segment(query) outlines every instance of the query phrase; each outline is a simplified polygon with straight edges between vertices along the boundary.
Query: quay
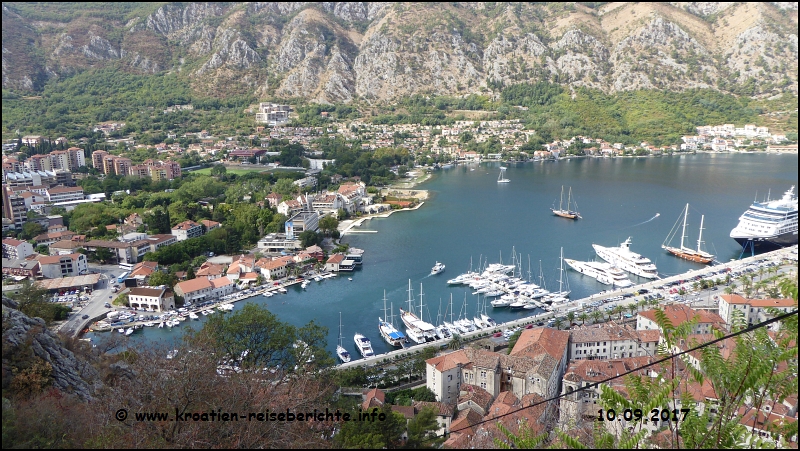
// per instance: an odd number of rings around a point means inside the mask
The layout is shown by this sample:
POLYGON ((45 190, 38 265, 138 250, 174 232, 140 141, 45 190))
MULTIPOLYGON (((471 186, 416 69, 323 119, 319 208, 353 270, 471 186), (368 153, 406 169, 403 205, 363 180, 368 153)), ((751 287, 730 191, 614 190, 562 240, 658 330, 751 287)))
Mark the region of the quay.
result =
MULTIPOLYGON (((606 292, 601 295, 595 294, 588 297, 551 306, 552 311, 542 313, 499 324, 492 328, 479 330, 459 335, 466 341, 471 341, 475 339, 489 337, 493 334, 511 328, 522 327, 551 319, 566 314, 568 310, 582 307, 592 302, 600 301, 613 297, 636 292, 641 289, 651 290, 670 282, 684 280, 698 276, 706 276, 722 267, 733 267, 744 266, 767 260, 792 258, 797 261, 798 245, 789 247, 762 254, 707 267, 625 288, 606 292)), ((340 364, 336 368, 343 369, 361 366, 369 366, 389 362, 398 358, 411 357, 425 348, 434 347, 438 349, 446 349, 451 339, 441 339, 428 343, 415 345, 401 349, 373 356, 369 358, 354 359, 347 363, 340 364)), ((618 305, 626 305, 633 302, 633 298, 620 300, 618 305)), ((669 299, 662 299, 660 303, 669 303, 669 299)))
POLYGON ((271 296, 280 294, 288 287, 308 281, 313 281, 315 276, 324 279, 338 276, 337 273, 323 271, 302 279, 295 279, 272 285, 265 284, 253 289, 233 293, 200 307, 194 305, 183 312, 158 312, 134 311, 137 318, 141 315, 155 315, 161 318, 156 320, 138 320, 116 325, 106 324, 108 325, 98 324, 110 313, 116 311, 131 311, 130 307, 126 308, 107 311, 99 317, 86 320, 90 323, 87 330, 97 332, 112 331, 119 328, 132 328, 136 329, 143 328, 146 323, 153 323, 153 327, 158 327, 158 324, 171 319, 176 319, 180 316, 188 319, 189 313, 199 314, 205 310, 222 311, 220 307, 225 304, 231 304, 260 295, 271 296))

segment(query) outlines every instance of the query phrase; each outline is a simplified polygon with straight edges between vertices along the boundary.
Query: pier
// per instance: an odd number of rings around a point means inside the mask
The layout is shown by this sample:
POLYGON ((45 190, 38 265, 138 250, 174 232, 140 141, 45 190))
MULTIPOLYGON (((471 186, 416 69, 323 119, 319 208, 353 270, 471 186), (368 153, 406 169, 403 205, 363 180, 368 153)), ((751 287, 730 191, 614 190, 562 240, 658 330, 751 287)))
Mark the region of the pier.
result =
MULTIPOLYGON (((551 306, 552 311, 542 313, 499 324, 492 328, 482 329, 460 335, 464 341, 471 341, 481 338, 489 337, 493 334, 511 328, 522 327, 551 319, 566 314, 568 310, 575 308, 581 308, 589 303, 604 300, 613 297, 636 292, 641 289, 652 290, 667 283, 684 280, 698 276, 706 276, 722 267, 743 266, 777 258, 790 258, 797 259, 798 245, 789 247, 766 253, 686 272, 665 278, 653 280, 645 283, 622 289, 606 292, 601 295, 595 295, 551 306)), ((426 348, 433 347, 440 349, 446 349, 451 339, 441 339, 430 343, 420 344, 366 358, 355 359, 337 366, 340 369, 380 364, 400 358, 411 357, 426 348)), ((633 298, 621 300, 619 305, 626 305, 632 302, 633 298)), ((663 299, 661 303, 668 303, 668 299, 663 299)))

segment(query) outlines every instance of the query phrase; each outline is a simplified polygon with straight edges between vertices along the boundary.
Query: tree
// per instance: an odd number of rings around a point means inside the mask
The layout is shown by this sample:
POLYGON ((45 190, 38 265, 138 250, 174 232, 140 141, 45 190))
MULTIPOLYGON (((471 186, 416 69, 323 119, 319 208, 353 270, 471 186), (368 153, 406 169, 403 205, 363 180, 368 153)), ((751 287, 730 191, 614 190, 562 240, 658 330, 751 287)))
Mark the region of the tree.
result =
POLYGON ((226 167, 222 164, 217 164, 213 166, 212 167, 210 171, 210 175, 223 179, 224 179, 225 176, 227 171, 226 167))
POLYGON ((26 240, 33 238, 41 234, 46 233, 46 229, 37 222, 29 221, 24 223, 22 227, 22 232, 20 236, 21 239, 26 240))
POLYGON ((149 286, 158 286, 163 285, 167 286, 171 288, 176 284, 176 280, 174 274, 170 273, 165 273, 160 271, 156 271, 149 275, 148 282, 149 286))
POLYGON ((570 328, 574 323, 574 321, 576 316, 574 312, 569 312, 568 314, 567 312, 567 317, 569 324, 570 328))
POLYGON ((405 447, 414 449, 427 448, 433 448, 444 441, 444 437, 438 438, 436 432, 439 426, 436 418, 437 414, 432 407, 428 407, 421 410, 407 425, 408 438, 405 447))
POLYGON ((312 366, 324 366, 333 362, 329 354, 325 349, 327 328, 315 325, 313 321, 299 329, 289 324, 281 322, 275 315, 257 304, 248 303, 242 309, 231 315, 214 315, 204 326, 201 333, 210 338, 215 354, 223 358, 237 360, 241 369, 250 371, 268 367, 289 370, 298 367, 295 371, 302 370, 306 363, 312 366), (293 347, 300 340, 306 344, 293 347), (311 362, 304 361, 313 355, 311 362))
POLYGON ((307 248, 311 246, 319 244, 321 241, 320 236, 315 232, 311 230, 304 230, 299 236, 300 241, 303 248, 307 248))
MULTIPOLYGON (((397 412, 392 412, 390 404, 386 404, 380 408, 375 408, 378 415, 383 415, 384 421, 352 421, 344 422, 339 433, 334 436, 334 441, 343 448, 395 449, 400 447, 402 434, 406 429, 406 421, 404 416, 397 412)), ((357 417, 358 411, 351 411, 352 417, 357 417)), ((368 413, 372 413, 372 409, 368 413)))
POLYGON ((453 350, 460 350, 464 343, 463 337, 460 334, 454 333, 453 333, 450 341, 448 344, 448 349, 453 350))
POLYGON ((32 318, 37 317, 42 318, 48 325, 54 321, 65 319, 71 309, 68 307, 48 301, 50 296, 46 289, 40 287, 38 284, 25 280, 17 293, 9 296, 18 303, 18 310, 32 318))
POLYGON ((96 251, 95 252, 95 256, 100 263, 104 263, 110 260, 113 256, 113 255, 109 249, 104 247, 97 247, 96 251))
POLYGON ((41 245, 36 246, 35 251, 36 252, 40 254, 47 255, 49 254, 49 247, 46 245, 43 244, 41 245))
POLYGON ((589 314, 587 312, 583 311, 578 315, 578 319, 582 321, 582 325, 585 325, 586 320, 589 318, 589 314))
POLYGON ((599 310, 594 310, 596 311, 593 311, 591 317, 592 315, 593 323, 595 324, 599 323, 603 316, 603 315, 599 310))
POLYGON ((556 329, 560 330, 563 324, 563 320, 564 321, 562 317, 559 317, 555 318, 554 324, 556 327, 556 329))
POLYGON ((194 269, 192 266, 189 266, 186 273, 186 278, 187 280, 191 280, 195 278, 196 277, 194 269))
POLYGON ((335 217, 328 215, 319 220, 319 225, 320 229, 329 235, 333 232, 337 230, 339 225, 339 221, 335 217))
POLYGON ((524 329, 520 329, 515 332, 509 337, 508 344, 507 353, 510 354, 519 338, 521 335, 524 329))
POLYGON ((298 187, 294 184, 292 180, 288 178, 281 178, 275 182, 275 184, 273 187, 274 192, 284 195, 290 195, 296 192, 298 187))

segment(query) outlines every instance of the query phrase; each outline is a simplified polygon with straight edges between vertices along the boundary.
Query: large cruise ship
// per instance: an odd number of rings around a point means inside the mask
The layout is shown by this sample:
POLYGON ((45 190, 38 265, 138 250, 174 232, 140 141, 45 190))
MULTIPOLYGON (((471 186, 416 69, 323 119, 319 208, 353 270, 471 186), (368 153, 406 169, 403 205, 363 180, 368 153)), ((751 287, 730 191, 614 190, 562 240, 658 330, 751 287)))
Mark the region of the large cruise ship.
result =
POLYGON ((730 236, 744 247, 749 246, 752 242, 753 249, 772 248, 790 246, 798 243, 798 199, 794 192, 794 185, 778 200, 768 200, 764 202, 754 202, 750 207, 739 219, 739 224, 730 232, 730 236))
POLYGON ((647 258, 635 253, 630 250, 631 238, 629 237, 618 247, 606 247, 595 244, 592 245, 598 256, 604 260, 623 270, 644 278, 654 279, 658 277, 656 266, 647 258))
POLYGON ((570 259, 564 259, 564 262, 576 271, 594 278, 600 282, 607 285, 612 285, 619 288, 629 287, 633 285, 624 272, 608 263, 598 262, 582 262, 570 259))

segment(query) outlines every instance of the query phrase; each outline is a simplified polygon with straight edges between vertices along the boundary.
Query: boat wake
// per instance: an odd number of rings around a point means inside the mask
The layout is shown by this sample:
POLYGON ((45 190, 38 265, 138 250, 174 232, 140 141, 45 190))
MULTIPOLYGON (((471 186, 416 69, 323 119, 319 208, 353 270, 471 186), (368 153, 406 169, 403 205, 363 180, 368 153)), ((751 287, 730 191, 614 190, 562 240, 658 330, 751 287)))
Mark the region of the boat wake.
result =
POLYGON ((660 216, 660 213, 656 213, 653 217, 643 222, 631 226, 625 228, 631 228, 645 224, 650 222, 654 220, 660 216))

